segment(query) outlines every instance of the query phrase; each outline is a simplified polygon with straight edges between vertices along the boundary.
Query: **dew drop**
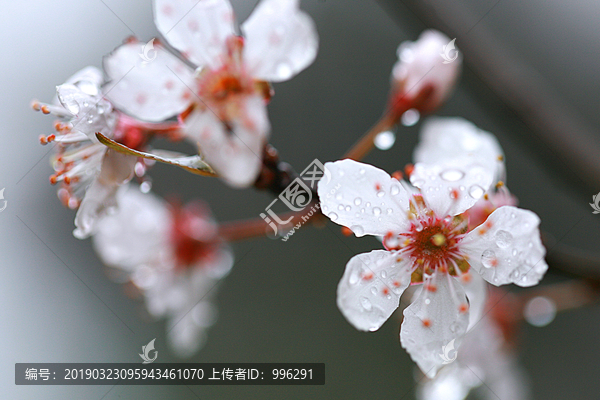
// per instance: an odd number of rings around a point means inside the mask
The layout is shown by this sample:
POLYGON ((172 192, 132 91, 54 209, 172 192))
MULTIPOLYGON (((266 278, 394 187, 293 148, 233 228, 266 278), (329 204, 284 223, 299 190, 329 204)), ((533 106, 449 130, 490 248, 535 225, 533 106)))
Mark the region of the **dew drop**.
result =
POLYGON ((371 286, 370 292, 374 295, 378 294, 377 293, 377 288, 373 286, 372 288, 371 286))
POLYGON ((338 210, 343 211, 344 209, 344 205, 340 204, 339 206, 338 204, 338 210))
POLYGON ((364 168, 361 168, 359 171, 360 174, 363 175, 367 172, 366 171, 364 168))
POLYGON ((416 124, 419 120, 420 118, 420 114, 418 110, 414 109, 409 109, 402 115, 401 119, 401 123, 405 126, 412 126, 416 124))
POLYGON ((89 115, 87 119, 87 123, 90 124, 92 124, 94 121, 94 117, 93 115, 89 115))
POLYGON ((512 271, 509 276, 512 281, 516 281, 520 276, 520 271, 517 269, 516 269, 512 271))
POLYGON ((425 304, 428 305, 432 302, 431 301, 428 297, 426 300, 425 298, 425 304))
POLYGON ((399 189, 398 185, 392 185, 390 192, 392 196, 393 194, 394 196, 399 194, 400 189, 399 189))
POLYGON ((477 185, 474 185, 469 188, 469 194, 472 198, 477 199, 481 198, 483 195, 485 191, 484 190, 481 186, 477 185))
POLYGON ((481 261, 482 263, 485 268, 490 268, 494 266, 497 262, 496 256, 493 250, 485 250, 482 254, 481 261))
POLYGON ((365 208, 366 206, 367 208, 371 206, 371 204, 372 203, 368 202, 365 204, 365 208))
POLYGON ((382 276, 380 277, 384 279, 387 278, 387 272, 385 271, 381 271, 380 275, 382 276))
POLYGON ((513 238, 512 234, 504 230, 498 230, 495 235, 496 243, 500 248, 506 248, 512 244, 513 238))
POLYGON ((332 212, 328 214, 328 216, 331 220, 332 221, 336 221, 338 217, 338 215, 336 213, 332 212))
POLYGON ((145 181, 140 184, 140 191, 143 193, 149 193, 152 187, 152 182, 148 180, 145 181))
POLYGON ((373 209, 373 213, 375 216, 379 216, 381 213, 381 209, 378 207, 374 207, 373 209))
POLYGON ((461 327, 459 323, 457 322, 455 322, 451 324, 449 328, 452 333, 458 333, 461 329, 461 327))
POLYGON ((382 190, 381 190, 376 193, 377 197, 383 197, 385 194, 386 193, 382 190))
POLYGON ((372 310, 372 304, 369 299, 365 297, 361 297, 360 300, 361 305, 365 310, 370 311, 372 310))
POLYGON ((346 206, 345 211, 350 212, 351 210, 351 206, 346 206))
POLYGON ((374 143, 377 148, 381 150, 387 150, 391 148, 394 144, 396 139, 396 137, 394 133, 390 131, 384 131, 377 134, 377 135, 374 140, 374 143))
POLYGON ((463 178, 465 174, 461 171, 457 169, 449 169, 440 173, 440 177, 444 180, 451 182, 455 182, 463 178))
POLYGON ((386 210, 388 215, 394 214, 393 213, 393 209, 391 208, 389 208, 386 210))

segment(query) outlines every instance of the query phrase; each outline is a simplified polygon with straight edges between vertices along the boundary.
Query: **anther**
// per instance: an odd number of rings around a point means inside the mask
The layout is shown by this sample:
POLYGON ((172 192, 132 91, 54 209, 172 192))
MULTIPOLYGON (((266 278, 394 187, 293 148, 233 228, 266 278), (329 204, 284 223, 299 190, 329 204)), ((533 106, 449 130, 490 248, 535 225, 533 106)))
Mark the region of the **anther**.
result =
POLYGON ((443 234, 439 233, 437 233, 431 237, 431 242, 436 246, 440 247, 446 244, 446 238, 443 234))

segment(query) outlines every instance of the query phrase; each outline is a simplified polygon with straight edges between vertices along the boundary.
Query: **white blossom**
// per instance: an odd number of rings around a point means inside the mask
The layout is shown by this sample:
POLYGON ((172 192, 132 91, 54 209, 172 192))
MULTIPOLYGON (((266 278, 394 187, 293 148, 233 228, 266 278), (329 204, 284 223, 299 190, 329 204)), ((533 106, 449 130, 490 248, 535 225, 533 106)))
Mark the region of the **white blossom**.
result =
POLYGON ((344 160, 324 165, 333 178, 328 182, 320 181, 318 191, 323 212, 335 223, 349 227, 358 237, 366 234, 382 236, 385 249, 357 255, 349 261, 338 287, 338 306, 348 321, 361 330, 377 330, 398 306, 403 291, 411 284, 423 283, 418 299, 405 309, 400 338, 402 345, 428 376, 434 376, 443 361, 438 355, 442 346, 453 340, 458 348, 469 324, 469 302, 462 284, 472 281, 472 269, 493 285, 512 283, 522 286, 537 284, 547 269, 538 229, 539 219, 534 213, 510 206, 503 206, 494 211, 482 225, 469 232, 463 213, 470 208, 485 194, 492 182, 494 171, 472 160, 463 164, 453 161, 437 165, 417 163, 410 178, 412 185, 420 189, 420 193, 411 193, 398 181, 380 169, 351 160, 344 160))
POLYGON ((168 318, 167 328, 171 345, 180 356, 189 356, 202 347, 206 337, 206 331, 216 320, 216 310, 213 301, 219 281, 227 275, 233 264, 233 254, 227 245, 217 237, 217 227, 205 206, 170 207, 152 194, 144 194, 134 187, 130 187, 119 194, 119 207, 117 212, 100 220, 98 232, 93 236, 94 247, 104 263, 123 272, 127 278, 137 286, 143 294, 148 312, 155 318, 168 318))
POLYGON ((165 50, 160 44, 155 44, 156 59, 148 63, 139 57, 140 44, 132 42, 123 45, 105 59, 104 68, 113 81, 109 97, 117 105, 129 113, 144 120, 157 121, 179 114, 184 123, 187 136, 197 144, 206 161, 230 184, 237 187, 243 187, 253 184, 260 171, 263 150, 270 128, 265 104, 270 96, 270 87, 266 81, 277 82, 288 80, 311 64, 316 56, 318 45, 316 30, 311 19, 299 9, 299 0, 262 0, 248 19, 241 27, 244 37, 235 34, 233 10, 228 0, 187 1, 183 0, 154 0, 154 12, 156 25, 169 44, 181 52, 193 68, 165 50))

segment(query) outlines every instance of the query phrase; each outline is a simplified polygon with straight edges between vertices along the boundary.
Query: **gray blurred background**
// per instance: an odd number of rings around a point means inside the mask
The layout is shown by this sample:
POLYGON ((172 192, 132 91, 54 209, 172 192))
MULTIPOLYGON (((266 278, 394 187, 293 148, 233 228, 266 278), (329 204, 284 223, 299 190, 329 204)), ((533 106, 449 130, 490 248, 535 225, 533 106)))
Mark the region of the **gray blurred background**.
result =
MULTIPOLYGON (((30 99, 51 100, 56 86, 85 65, 101 66, 101 58, 133 33, 144 42, 157 35, 149 0, 117 0, 2 1, 0 13, 1 44, 0 89, 1 99, 0 189, 4 187, 8 208, 0 213, 0 397, 8 399, 357 399, 414 399, 414 365, 398 343, 399 318, 392 318, 376 333, 360 333, 346 322, 335 306, 335 290, 346 261, 355 254, 379 247, 376 240, 341 236, 338 225, 300 230, 287 242, 264 239, 235 243, 236 264, 220 288, 217 300, 221 316, 209 333, 207 345, 190 362, 326 362, 327 385, 308 387, 145 386, 32 387, 14 385, 14 362, 139 362, 139 348, 155 337, 161 363, 178 361, 166 347, 164 322, 153 322, 144 316, 142 303, 128 298, 120 285, 109 281, 88 240, 81 242, 72 236, 74 213, 62 207, 47 179, 51 172, 48 162, 48 148, 38 145, 38 135, 51 133, 53 118, 30 111, 30 99)), ((323 162, 339 158, 379 117, 386 100, 396 48, 402 40, 414 40, 427 26, 400 2, 365 0, 302 0, 302 6, 315 19, 321 40, 317 62, 293 80, 275 86, 276 94, 269 108, 273 128, 272 141, 283 159, 300 171, 316 157, 323 162)), ((461 3, 481 20, 475 29, 488 29, 547 80, 548 84, 594 128, 600 123, 598 108, 600 42, 598 36, 599 3, 593 1, 563 2, 500 0, 486 1, 469 0, 461 3)), ((600 219, 588 205, 594 193, 576 188, 577 177, 555 172, 569 168, 556 160, 552 163, 532 138, 530 129, 468 68, 455 94, 437 114, 463 117, 497 135, 506 153, 509 186, 524 208, 532 209, 542 218, 542 228, 565 243, 589 250, 598 249, 600 219)), ((521 363, 529 372, 535 399, 598 399, 600 351, 600 309, 597 305, 559 315, 547 328, 522 327, 521 363)), ((199 177, 159 164, 151 170, 156 194, 178 194, 184 201, 200 197, 209 202, 220 221, 256 217, 270 202, 271 196, 251 190, 233 191, 217 180, 199 177)), ((395 146, 386 152, 374 151, 364 160, 392 173, 410 162, 419 126, 401 129, 395 146)), ((241 22, 255 6, 255 0, 232 1, 241 22)), ((549 273, 547 281, 562 279, 561 274, 549 273)))

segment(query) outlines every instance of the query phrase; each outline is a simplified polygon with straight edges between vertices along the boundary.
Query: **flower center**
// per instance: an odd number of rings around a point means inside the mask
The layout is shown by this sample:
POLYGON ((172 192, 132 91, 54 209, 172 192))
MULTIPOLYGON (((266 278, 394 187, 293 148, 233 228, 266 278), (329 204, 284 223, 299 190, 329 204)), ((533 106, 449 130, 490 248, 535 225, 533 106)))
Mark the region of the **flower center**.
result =
POLYGON ((436 216, 426 208, 420 197, 415 196, 415 201, 412 205, 409 217, 412 222, 408 231, 397 235, 390 232, 384 237, 383 244, 389 250, 396 250, 400 252, 400 257, 407 256, 413 261, 411 283, 423 283, 423 276, 430 276, 436 272, 447 273, 453 276, 459 276, 468 271, 470 267, 466 258, 460 250, 459 244, 467 228, 467 224, 463 216, 448 217, 441 219, 436 216))
POLYGON ((211 261, 215 255, 218 248, 217 226, 208 218, 208 213, 204 207, 196 204, 192 204, 182 208, 178 206, 174 206, 172 212, 171 241, 177 268, 188 268, 197 266, 211 261))

